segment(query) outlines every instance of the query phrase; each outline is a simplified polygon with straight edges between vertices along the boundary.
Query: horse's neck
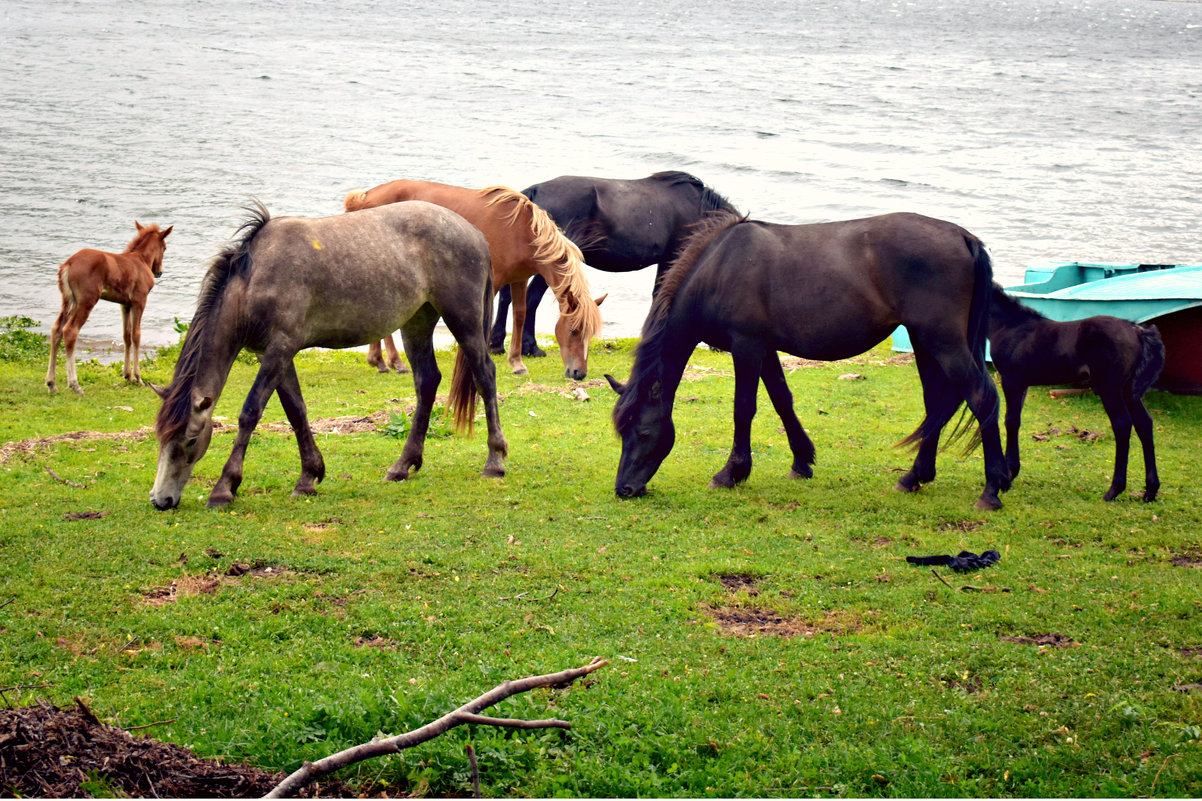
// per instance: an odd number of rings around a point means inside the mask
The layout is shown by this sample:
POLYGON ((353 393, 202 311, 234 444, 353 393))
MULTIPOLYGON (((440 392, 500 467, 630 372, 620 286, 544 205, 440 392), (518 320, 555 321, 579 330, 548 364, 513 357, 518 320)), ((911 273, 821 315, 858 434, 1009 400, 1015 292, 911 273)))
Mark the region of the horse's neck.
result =
POLYGON ((671 404, 680 384, 690 356, 701 340, 690 333, 687 326, 667 327, 657 335, 654 343, 657 363, 653 370, 648 371, 645 380, 660 380, 665 401, 671 404))

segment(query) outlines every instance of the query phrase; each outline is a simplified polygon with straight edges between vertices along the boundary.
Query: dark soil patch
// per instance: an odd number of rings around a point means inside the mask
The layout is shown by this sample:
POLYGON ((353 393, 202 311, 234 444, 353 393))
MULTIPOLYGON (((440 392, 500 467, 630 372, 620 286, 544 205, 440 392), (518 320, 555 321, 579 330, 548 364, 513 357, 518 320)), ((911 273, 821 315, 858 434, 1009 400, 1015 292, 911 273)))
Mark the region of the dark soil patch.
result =
POLYGON ((755 608, 731 607, 714 608, 710 607, 704 611, 716 622, 724 634, 740 637, 754 637, 760 635, 787 637, 799 636, 810 637, 820 633, 844 634, 859 631, 863 628, 857 616, 837 611, 828 612, 822 620, 812 621, 782 616, 771 610, 755 608))
POLYGON ((1181 553, 1174 553, 1170 561, 1173 566, 1178 567, 1202 567, 1202 552, 1194 551, 1188 551, 1181 553))
MULTIPOLYGON (((85 706, 63 710, 42 702, 37 706, 0 710, 0 796, 68 798, 107 796, 179 798, 209 797, 214 798, 262 797, 283 779, 285 774, 273 774, 253 767, 227 764, 202 758, 177 745, 134 736, 124 730, 101 723, 85 706)), ((344 784, 319 784, 307 792, 308 797, 346 797, 352 795, 344 784)))
POLYGON ((757 581, 757 577, 745 574, 724 574, 717 577, 719 581, 728 592, 735 593, 740 591, 744 591, 749 595, 754 595, 758 594, 757 581))
POLYGON ((1178 648, 1178 653, 1186 657, 1193 657, 1202 659, 1202 646, 1197 646, 1193 647, 1178 648))
MULTIPOLYGON (((241 562, 234 562, 224 572, 212 571, 205 574, 174 579, 167 585, 153 588, 143 593, 143 599, 148 605, 159 606, 176 602, 179 598, 217 592, 223 586, 230 585, 247 578, 277 578, 289 575, 295 575, 295 571, 278 565, 252 564, 241 562)), ((187 561, 185 556, 181 562, 187 561)))
POLYGON ((1062 649, 1076 647, 1081 647, 1079 643, 1066 635, 1058 633, 1048 633, 1029 636, 1002 636, 998 639, 1007 642, 1029 645, 1034 645, 1062 649))

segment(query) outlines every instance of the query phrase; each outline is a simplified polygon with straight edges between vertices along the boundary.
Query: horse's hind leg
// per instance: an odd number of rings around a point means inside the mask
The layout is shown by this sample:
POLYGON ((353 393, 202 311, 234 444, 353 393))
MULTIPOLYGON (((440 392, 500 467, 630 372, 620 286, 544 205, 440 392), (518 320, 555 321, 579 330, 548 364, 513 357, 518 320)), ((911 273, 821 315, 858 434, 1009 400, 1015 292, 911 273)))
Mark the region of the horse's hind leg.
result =
POLYGON ((1153 421, 1141 399, 1127 395, 1125 399, 1127 408, 1129 412, 1142 447, 1145 467, 1145 488, 1142 498, 1147 503, 1156 499, 1160 484, 1155 458, 1154 429, 1153 421))
POLYGON ((315 484, 323 480, 325 473, 324 461, 316 444, 307 417, 307 408, 303 398, 294 362, 290 360, 284 370, 277 388, 277 394, 290 424, 294 430, 300 454, 302 470, 301 475, 292 493, 293 497, 316 494, 315 484))
POLYGON ((233 499, 242 480, 245 452, 254 429, 260 420, 266 403, 279 384, 286 365, 291 363, 293 353, 273 352, 269 349, 260 359, 261 365, 240 413, 236 440, 220 477, 210 493, 207 504, 210 508, 228 505, 233 499))
POLYGON ((761 377, 774 408, 781 420, 786 432, 793 457, 790 478, 810 478, 813 474, 812 466, 815 460, 815 449, 813 444, 796 415, 793 405, 793 397, 787 383, 778 354, 770 353, 763 359, 761 377))
POLYGON ((428 430, 430 418, 441 376, 437 363, 433 346, 433 331, 438 319, 438 313, 428 304, 420 309, 401 329, 404 348, 410 359, 417 401, 409 432, 401 455, 386 473, 386 479, 392 481, 403 481, 422 467, 424 444, 428 430))
POLYGON ((97 301, 99 297, 93 298, 77 299, 73 309, 62 329, 63 344, 65 352, 66 368, 69 387, 77 394, 82 395, 83 391, 78 382, 74 354, 76 344, 79 332, 97 301))
POLYGON ((522 359, 522 333, 525 322, 526 312, 526 284, 524 279, 509 284, 512 300, 513 326, 507 359, 514 375, 525 375, 529 372, 522 359))
POLYGON ((389 367, 395 372, 399 374, 409 373, 409 369, 405 364, 396 347, 393 336, 389 335, 382 341, 387 354, 385 373, 389 367))
POLYGON ((45 382, 50 393, 56 392, 56 364, 59 346, 63 339, 63 329, 71 312, 71 302, 68 297, 64 297, 61 311, 52 326, 50 336, 50 353, 48 369, 45 382))
POLYGON ((1122 396, 1122 390, 1112 387, 1101 387, 1095 382, 1094 387, 1109 417, 1115 440, 1115 460, 1113 477, 1109 488, 1103 496, 1104 501, 1111 501, 1120 496, 1126 489, 1132 419, 1122 396))
POLYGON ((449 310, 444 313, 444 320, 458 342, 462 358, 466 360, 477 391, 483 401, 488 434, 488 456, 482 474, 486 477, 501 477, 505 475, 504 460, 508 453, 508 446, 501 427, 498 406, 496 384, 496 367, 488 353, 488 349, 481 334, 483 323, 479 320, 462 320, 449 310))
POLYGON ((752 456, 750 444, 751 423, 756 411, 758 386, 766 355, 760 343, 740 342, 736 341, 731 349, 735 371, 734 429, 732 449, 726 464, 711 480, 708 488, 730 488, 749 477, 752 466, 752 456))
POLYGON ((900 478, 895 486, 896 491, 915 492, 924 484, 934 480, 936 473, 936 460, 939 436, 943 428, 956 412, 963 400, 954 390, 939 364, 921 344, 914 342, 914 352, 923 394, 925 417, 916 434, 920 436, 915 460, 910 470, 900 478))

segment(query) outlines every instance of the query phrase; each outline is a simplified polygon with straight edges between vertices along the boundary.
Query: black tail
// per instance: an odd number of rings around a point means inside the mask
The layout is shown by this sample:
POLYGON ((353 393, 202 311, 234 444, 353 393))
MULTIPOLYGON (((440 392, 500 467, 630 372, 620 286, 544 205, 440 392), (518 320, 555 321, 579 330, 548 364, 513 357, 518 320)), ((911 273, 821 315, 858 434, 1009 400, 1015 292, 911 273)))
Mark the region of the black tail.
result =
MULTIPOLYGON (((988 331, 989 315, 994 288, 991 258, 980 240, 966 233, 964 240, 973 259, 974 284, 970 304, 967 337, 974 363, 979 367, 982 382, 993 382, 985 364, 985 353, 988 331)), ((1001 407, 994 391, 994 408, 986 413, 986 420, 979 420, 975 431, 972 426, 972 418, 966 407, 962 407, 959 419, 943 444, 943 450, 972 430, 972 437, 965 447, 965 453, 972 451, 981 443, 980 423, 996 420, 1001 407)), ((899 447, 905 446, 918 447, 925 438, 938 435, 946 421, 924 417, 918 428, 910 435, 898 443, 899 447)))
POLYGON ((1139 361, 1136 366, 1130 381, 1130 388, 1132 396, 1140 399, 1158 378, 1165 364, 1165 353, 1163 341, 1155 325, 1138 326, 1139 340, 1141 348, 1139 361))

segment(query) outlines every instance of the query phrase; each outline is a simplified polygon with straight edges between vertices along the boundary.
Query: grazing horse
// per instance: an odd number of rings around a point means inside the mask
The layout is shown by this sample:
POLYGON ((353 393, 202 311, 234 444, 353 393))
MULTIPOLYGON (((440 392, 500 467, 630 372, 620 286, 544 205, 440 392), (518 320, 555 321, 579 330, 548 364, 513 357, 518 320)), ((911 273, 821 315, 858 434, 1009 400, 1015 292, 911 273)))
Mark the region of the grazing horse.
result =
POLYGON ((309 425, 294 361, 296 352, 311 347, 343 348, 361 345, 399 328, 413 363, 417 406, 401 456, 385 475, 388 480, 402 480, 421 467, 424 443, 440 377, 433 345, 433 332, 440 316, 459 343, 449 401, 457 428, 471 428, 478 392, 483 396, 488 430, 488 452, 484 476, 502 476, 507 448, 498 417, 494 365, 486 350, 493 296, 487 245, 479 231, 453 212, 432 204, 415 202, 324 218, 274 218, 259 203, 235 240, 214 259, 203 282, 197 308, 183 344, 170 387, 156 390, 164 398, 154 426, 159 443, 158 469, 150 500, 159 510, 176 507, 195 463, 206 453, 212 432, 214 409, 235 358, 244 347, 260 355, 261 366, 240 414, 235 445, 207 502, 210 507, 230 504, 242 478, 245 450, 271 393, 276 392, 297 438, 303 471, 292 495, 312 494, 326 471, 309 425))
MULTIPOLYGON (((483 232, 488 242, 492 263, 493 288, 509 285, 513 296, 522 298, 521 315, 515 311, 515 332, 520 332, 524 319, 524 297, 526 282, 533 274, 543 275, 559 303, 560 315, 555 330, 568 379, 582 380, 586 377, 588 349, 591 338, 600 332, 602 322, 598 306, 605 296, 594 301, 590 296, 579 248, 568 239, 544 211, 515 190, 500 185, 476 190, 423 181, 396 180, 363 192, 352 192, 345 199, 344 206, 347 211, 374 207, 403 200, 423 200, 447 207, 461 215, 483 232)), ((508 362, 515 375, 529 372, 521 359, 520 338, 516 333, 508 357, 508 362)), ((370 349, 368 361, 384 372, 388 370, 380 356, 380 345, 377 341, 370 349)), ((401 363, 390 335, 384 341, 388 349, 389 363, 399 371, 401 363)))
POLYGON ((89 249, 79 250, 58 267, 57 282, 62 298, 62 308, 51 329, 49 366, 45 382, 50 392, 56 392, 56 362, 60 341, 65 348, 68 386, 78 394, 84 394, 77 380, 74 352, 79 332, 97 302, 102 299, 120 304, 122 311, 124 350, 123 374, 126 380, 142 384, 140 372, 140 352, 141 320, 149 293, 161 273, 166 239, 173 229, 173 225, 162 231, 154 224, 144 226, 135 221, 137 233, 121 254, 89 249))
POLYGON ((1141 399, 1160 374, 1165 362, 1164 346, 1156 326, 1142 326, 1116 317, 1100 315, 1067 322, 1056 322, 1024 306, 994 283, 989 323, 989 336, 992 359, 1001 379, 1006 405, 1005 424, 1007 432, 1006 457, 1012 478, 1020 473, 1019 432, 1023 405, 1029 386, 1087 382, 1098 395, 1109 417, 1115 438, 1115 463, 1112 481, 1103 498, 1109 502, 1125 491, 1131 431, 1133 424, 1142 445, 1146 478, 1143 501, 1154 501, 1159 487, 1153 436, 1153 422, 1141 399))
MULTIPOLYGON (((611 179, 564 175, 529 187, 522 193, 548 213, 570 239, 581 248, 586 265, 608 272, 629 272, 658 264, 654 292, 691 227, 712 211, 737 212, 727 200, 691 174, 669 170, 639 179, 611 179)), ((535 276, 527 287, 526 314, 522 337, 522 355, 545 356, 534 340, 535 312, 548 286, 541 276, 535 276)), ((502 353, 510 298, 508 287, 502 287, 489 348, 495 353, 502 353)))
POLYGON ((700 341, 731 352, 735 368, 734 443, 727 463, 714 477, 710 487, 730 487, 749 476, 751 465, 750 431, 760 379, 784 425, 793 457, 791 477, 811 477, 814 448, 796 416, 777 350, 816 360, 838 360, 862 353, 887 337, 900 322, 910 329, 927 412, 919 428, 902 442, 919 446, 914 465, 899 481, 895 489, 913 491, 934 478, 939 433, 965 400, 977 419, 984 446, 986 485, 976 507, 1000 509, 999 493, 1010 486, 1000 440, 997 391, 983 363, 992 268, 981 241, 957 225, 913 214, 893 214, 851 221, 806 225, 775 225, 719 213, 700 226, 666 276, 645 323, 628 383, 608 379, 620 396, 612 413, 623 444, 614 491, 621 497, 640 496, 674 444, 673 400, 689 355, 700 341))

